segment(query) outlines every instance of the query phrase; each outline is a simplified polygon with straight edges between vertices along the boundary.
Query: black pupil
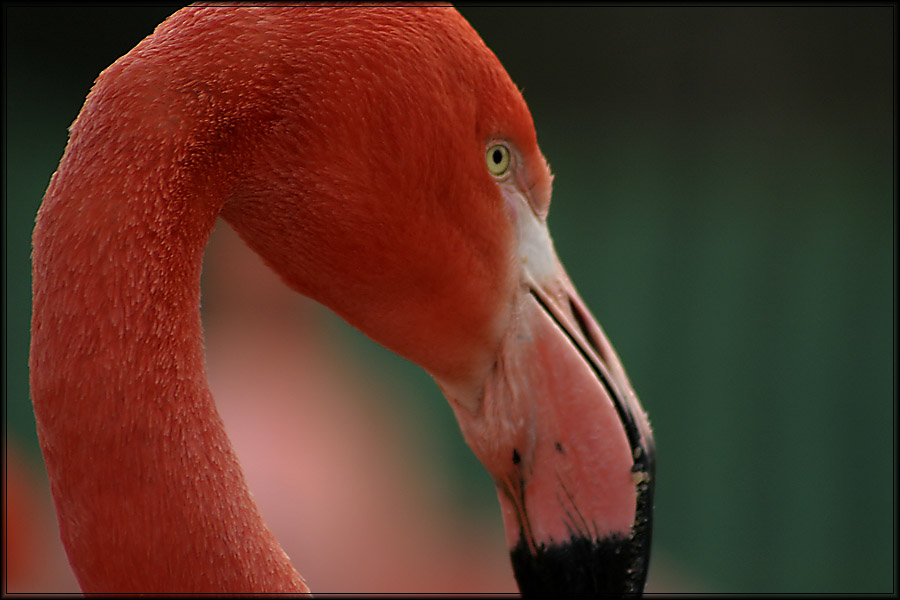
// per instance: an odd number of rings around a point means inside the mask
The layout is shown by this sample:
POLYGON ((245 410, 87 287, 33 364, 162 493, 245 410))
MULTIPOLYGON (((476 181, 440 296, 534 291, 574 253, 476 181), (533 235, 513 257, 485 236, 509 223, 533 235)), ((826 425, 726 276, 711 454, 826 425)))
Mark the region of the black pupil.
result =
POLYGON ((497 149, 495 149, 492 154, 492 159, 498 166, 501 162, 503 156, 501 150, 497 149))

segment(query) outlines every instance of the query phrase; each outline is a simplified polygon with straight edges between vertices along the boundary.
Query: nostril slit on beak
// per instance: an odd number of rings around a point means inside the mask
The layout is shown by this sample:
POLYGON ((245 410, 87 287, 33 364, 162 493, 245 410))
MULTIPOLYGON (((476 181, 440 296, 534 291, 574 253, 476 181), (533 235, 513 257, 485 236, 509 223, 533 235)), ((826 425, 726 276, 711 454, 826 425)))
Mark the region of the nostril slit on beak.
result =
POLYGON ((583 313, 573 299, 569 297, 569 304, 570 310, 579 328, 587 341, 602 360, 608 362, 609 358, 603 350, 602 346, 598 341, 588 326, 589 319, 585 317, 583 313))

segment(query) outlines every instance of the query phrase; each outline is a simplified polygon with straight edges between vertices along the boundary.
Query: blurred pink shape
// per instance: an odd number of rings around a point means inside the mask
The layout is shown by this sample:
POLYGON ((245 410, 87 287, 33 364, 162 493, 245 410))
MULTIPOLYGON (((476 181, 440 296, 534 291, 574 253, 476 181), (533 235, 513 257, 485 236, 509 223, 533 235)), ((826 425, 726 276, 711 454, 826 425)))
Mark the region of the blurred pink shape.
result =
POLYGON ((55 512, 46 475, 24 458, 15 439, 7 436, 4 441, 3 571, 3 594, 60 593, 78 593, 80 589, 70 568, 59 536, 55 512))
POLYGON ((322 308, 288 289, 227 226, 220 224, 206 262, 203 287, 212 307, 205 317, 209 382, 262 515, 313 592, 403 592, 516 592, 500 518, 486 528, 443 500, 441 471, 432 467, 414 423, 391 411, 395 406, 384 397, 389 386, 373 379, 373 374, 352 363, 321 325, 322 308))

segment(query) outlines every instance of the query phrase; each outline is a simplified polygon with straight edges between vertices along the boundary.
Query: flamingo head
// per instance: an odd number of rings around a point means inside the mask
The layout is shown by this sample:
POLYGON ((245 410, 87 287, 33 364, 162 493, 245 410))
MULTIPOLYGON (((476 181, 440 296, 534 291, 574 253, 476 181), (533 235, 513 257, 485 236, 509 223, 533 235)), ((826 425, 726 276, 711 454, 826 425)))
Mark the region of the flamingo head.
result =
MULTIPOLYGON (((523 97, 502 66, 466 21, 452 8, 309 9, 301 15, 291 8, 219 11, 197 8, 180 12, 133 54, 153 55, 155 42, 169 51, 167 120, 177 124, 181 112, 203 115, 189 140, 186 164, 218 165, 218 170, 196 170, 194 183, 221 191, 221 214, 290 286, 328 306, 377 341, 425 368, 435 379, 454 410, 466 440, 495 480, 516 575, 523 591, 562 590, 641 592, 649 554, 654 449, 649 424, 613 348, 576 292, 555 253, 546 221, 551 195, 551 174, 538 145, 532 119, 523 97)), ((155 94, 158 86, 149 75, 134 80, 155 94)))

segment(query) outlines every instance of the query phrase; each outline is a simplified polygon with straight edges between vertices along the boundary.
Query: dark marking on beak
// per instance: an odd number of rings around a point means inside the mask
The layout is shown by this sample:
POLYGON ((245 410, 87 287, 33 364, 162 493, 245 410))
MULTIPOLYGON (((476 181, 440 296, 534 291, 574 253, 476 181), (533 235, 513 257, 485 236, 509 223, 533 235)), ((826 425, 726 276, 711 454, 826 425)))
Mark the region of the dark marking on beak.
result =
POLYGON ((622 595, 640 597, 644 583, 644 574, 634 568, 637 548, 631 539, 621 539, 615 536, 598 540, 573 535, 569 540, 559 545, 547 546, 542 545, 535 550, 530 549, 524 538, 520 538, 519 542, 511 552, 511 557, 515 575, 523 597, 550 597, 570 593, 622 595))

